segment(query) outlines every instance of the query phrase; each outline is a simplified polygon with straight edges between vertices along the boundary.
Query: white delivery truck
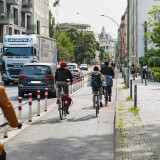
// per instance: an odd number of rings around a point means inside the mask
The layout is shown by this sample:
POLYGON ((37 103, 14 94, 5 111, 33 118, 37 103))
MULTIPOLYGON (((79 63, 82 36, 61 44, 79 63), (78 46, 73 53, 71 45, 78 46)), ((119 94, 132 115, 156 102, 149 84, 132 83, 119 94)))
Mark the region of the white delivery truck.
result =
POLYGON ((57 64, 57 44, 56 40, 52 39, 53 38, 44 37, 40 35, 7 35, 4 39, 3 44, 2 63, 2 79, 5 85, 7 85, 11 82, 17 83, 18 82, 19 74, 25 63, 32 62, 39 62, 52 63, 57 64))

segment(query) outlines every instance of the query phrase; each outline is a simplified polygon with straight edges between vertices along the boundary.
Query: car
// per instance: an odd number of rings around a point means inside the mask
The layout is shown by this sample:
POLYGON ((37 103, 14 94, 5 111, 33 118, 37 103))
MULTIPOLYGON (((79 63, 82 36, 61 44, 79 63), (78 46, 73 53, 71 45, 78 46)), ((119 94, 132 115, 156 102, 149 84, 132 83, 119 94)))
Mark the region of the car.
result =
POLYGON ((43 95, 45 92, 45 88, 48 88, 48 95, 52 97, 56 97, 55 77, 56 65, 57 64, 49 63, 26 63, 22 69, 19 76, 18 89, 18 93, 20 97, 24 97, 24 93, 25 94, 31 93, 36 94, 39 89, 43 95))
POLYGON ((86 64, 81 64, 80 67, 81 70, 88 70, 88 65, 86 64))
POLYGON ((73 77, 79 77, 81 74, 81 72, 79 68, 78 69, 78 64, 74 63, 69 63, 68 62, 67 67, 71 72, 73 77))

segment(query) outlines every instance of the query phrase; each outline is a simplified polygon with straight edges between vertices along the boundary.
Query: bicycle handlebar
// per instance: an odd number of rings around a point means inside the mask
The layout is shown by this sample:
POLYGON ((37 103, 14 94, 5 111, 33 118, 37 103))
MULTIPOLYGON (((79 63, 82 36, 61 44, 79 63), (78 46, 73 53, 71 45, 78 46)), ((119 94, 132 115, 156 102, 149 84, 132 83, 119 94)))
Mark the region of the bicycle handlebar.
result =
POLYGON ((8 125, 8 122, 5 123, 1 125, 0 126, 0 127, 4 127, 4 126, 8 125))

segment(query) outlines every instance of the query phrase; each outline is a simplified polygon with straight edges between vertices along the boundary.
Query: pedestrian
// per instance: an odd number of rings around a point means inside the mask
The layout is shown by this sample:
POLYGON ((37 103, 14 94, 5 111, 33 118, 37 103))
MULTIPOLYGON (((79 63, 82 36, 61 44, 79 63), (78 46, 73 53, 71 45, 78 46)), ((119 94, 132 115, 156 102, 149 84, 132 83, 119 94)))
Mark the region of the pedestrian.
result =
MULTIPOLYGON (((18 119, 15 112, 14 108, 12 104, 8 98, 7 94, 6 93, 5 88, 2 86, 0 86, 0 108, 1 108, 5 118, 8 120, 10 126, 14 128, 17 128, 15 127, 21 128, 22 124, 18 122, 18 119)), ((3 150, 3 145, 4 144, 0 143, 0 160, 6 160, 6 153, 4 149, 3 150)))
MULTIPOLYGON (((96 92, 94 91, 99 91, 100 106, 101 108, 102 106, 102 99, 103 89, 102 87, 105 83, 105 78, 103 74, 99 72, 99 69, 96 65, 93 69, 93 72, 89 74, 88 78, 88 82, 92 83, 91 84, 92 89, 92 93, 96 92)), ((95 107, 95 98, 93 94, 93 107, 95 107)))
POLYGON ((133 80, 135 80, 135 66, 133 61, 130 68, 133 80))

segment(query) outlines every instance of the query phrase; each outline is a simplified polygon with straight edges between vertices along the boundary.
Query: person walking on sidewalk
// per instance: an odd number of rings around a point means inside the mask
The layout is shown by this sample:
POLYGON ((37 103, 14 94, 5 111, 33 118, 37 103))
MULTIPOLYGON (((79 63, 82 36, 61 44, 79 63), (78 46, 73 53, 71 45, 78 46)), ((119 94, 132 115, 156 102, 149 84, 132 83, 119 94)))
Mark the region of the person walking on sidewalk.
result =
POLYGON ((112 91, 113 82, 112 77, 113 79, 115 74, 113 69, 110 65, 109 67, 109 63, 107 60, 105 63, 104 61, 104 66, 102 67, 100 72, 104 75, 106 80, 106 84, 109 84, 107 85, 108 89, 109 101, 111 101, 112 91))
MULTIPOLYGON (((1 108, 5 118, 8 120, 10 126, 14 128, 17 128, 15 127, 21 128, 22 124, 20 123, 19 122, 15 112, 14 108, 12 104, 8 98, 8 97, 6 93, 5 88, 2 86, 0 86, 0 108, 1 108)), ((6 160, 6 153, 4 149, 3 150, 3 145, 4 144, 0 143, 0 160, 6 160)))
POLYGON ((135 80, 135 67, 134 62, 132 62, 131 66, 130 70, 131 68, 131 72, 133 80, 135 80))
MULTIPOLYGON (((102 87, 104 83, 105 85, 105 78, 103 74, 99 72, 99 68, 96 66, 92 69, 94 70, 93 72, 89 74, 88 78, 88 82, 89 82, 91 83, 92 91, 93 92, 98 90, 99 92, 100 106, 101 108, 102 106, 102 95, 103 91, 102 87), (94 86, 94 81, 98 81, 96 82, 95 82, 97 86, 94 86), (98 88, 96 87, 99 86, 98 88)), ((95 97, 93 96, 93 107, 95 107, 95 99, 94 99, 95 97)))
MULTIPOLYGON (((68 71, 67 64, 66 62, 61 62, 60 64, 60 68, 57 69, 55 75, 55 79, 57 91, 57 97, 59 97, 62 87, 65 95, 69 95, 68 82, 67 78, 68 79, 70 79, 70 83, 72 84, 73 82, 72 75, 70 71, 69 69, 68 71)), ((67 109, 67 114, 69 114, 69 112, 67 109)))

